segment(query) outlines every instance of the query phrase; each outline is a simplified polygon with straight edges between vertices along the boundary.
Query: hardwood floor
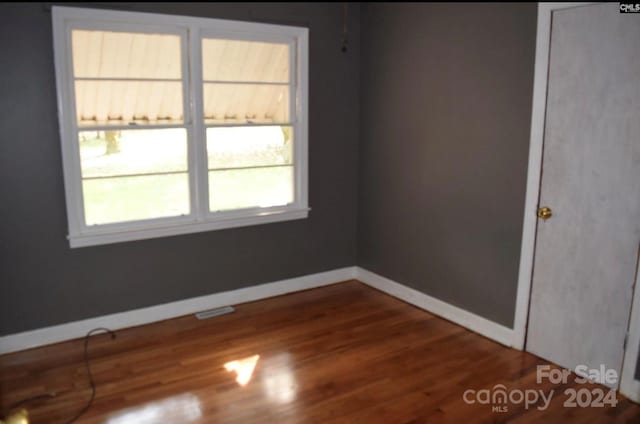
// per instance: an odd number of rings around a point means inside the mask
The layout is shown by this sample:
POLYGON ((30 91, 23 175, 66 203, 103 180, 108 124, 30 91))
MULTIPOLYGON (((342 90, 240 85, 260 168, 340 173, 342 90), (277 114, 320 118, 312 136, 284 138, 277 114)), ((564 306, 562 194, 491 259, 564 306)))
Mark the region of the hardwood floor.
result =
MULTIPOLYGON (((235 313, 201 321, 189 316, 117 332, 115 341, 102 333, 91 338, 90 356, 97 389, 95 403, 78 423, 134 424, 167 423, 409 423, 440 422, 467 423, 484 422, 640 422, 640 407, 618 395, 617 407, 563 407, 566 389, 601 389, 596 385, 575 383, 573 375, 566 384, 536 383, 536 366, 547 363, 530 354, 505 347, 352 280, 326 287, 237 306, 235 313), (505 412, 492 411, 492 404, 467 404, 463 398, 466 391, 468 400, 481 399, 499 383, 519 402, 516 390, 554 395, 544 411, 542 400, 526 409, 523 403, 494 404, 506 408, 505 412)), ((6 414, 8 406, 24 398, 55 391, 55 398, 37 400, 27 405, 32 423, 63 424, 84 406, 90 395, 83 359, 83 340, 77 340, 0 357, 0 407, 6 414)))

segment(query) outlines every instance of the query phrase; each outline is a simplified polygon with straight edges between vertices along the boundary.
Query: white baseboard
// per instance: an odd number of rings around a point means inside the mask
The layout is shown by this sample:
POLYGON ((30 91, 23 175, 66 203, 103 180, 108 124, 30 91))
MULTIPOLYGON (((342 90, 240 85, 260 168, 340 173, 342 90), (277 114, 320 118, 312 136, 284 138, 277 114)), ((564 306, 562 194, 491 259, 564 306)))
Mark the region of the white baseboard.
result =
POLYGON ((0 354, 8 353, 82 337, 90 330, 97 327, 107 327, 113 330, 142 325, 186 315, 209 309, 249 302, 294 292, 323 286, 355 278, 356 267, 347 267, 330 271, 229 291, 138 309, 39 329, 0 337, 0 354))
POLYGON ((397 298, 448 320, 486 337, 509 347, 513 346, 515 334, 514 330, 442 301, 362 268, 356 266, 356 279, 370 286, 397 298))
POLYGON ((489 338, 507 346, 513 346, 514 334, 513 330, 413 289, 359 267, 347 267, 340 269, 219 293, 98 317, 63 324, 0 337, 0 354, 13 352, 83 337, 90 330, 97 327, 106 327, 115 330, 147 324, 224 306, 240 304, 294 292, 323 286, 355 278, 365 284, 489 338))

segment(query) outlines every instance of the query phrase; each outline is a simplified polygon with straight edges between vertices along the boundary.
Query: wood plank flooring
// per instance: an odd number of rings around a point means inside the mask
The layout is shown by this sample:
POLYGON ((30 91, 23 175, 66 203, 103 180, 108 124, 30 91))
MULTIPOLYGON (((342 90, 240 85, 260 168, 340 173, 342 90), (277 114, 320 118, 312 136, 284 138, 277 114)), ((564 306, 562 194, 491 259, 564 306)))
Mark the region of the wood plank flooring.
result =
MULTIPOLYGON (((572 376, 566 384, 536 383, 536 366, 547 363, 530 354, 510 349, 368 287, 354 280, 321 288, 237 306, 235 313, 201 321, 190 316, 119 331, 114 341, 104 334, 94 336, 90 343, 90 356, 98 393, 93 407, 77 422, 93 424, 280 423, 369 423, 582 422, 640 422, 640 407, 619 395, 617 407, 564 407, 566 388, 597 390, 601 386, 575 383, 572 376), (548 408, 539 411, 543 401, 525 408, 524 403, 512 402, 492 405, 507 408, 504 412, 493 411, 491 404, 466 403, 462 397, 467 389, 467 399, 477 399, 479 390, 492 390, 501 383, 508 394, 516 390, 555 391, 548 408)), ((55 391, 55 398, 37 400, 27 405, 32 423, 63 424, 85 405, 90 393, 82 356, 82 339, 0 356, 0 410, 6 414, 8 406, 24 398, 55 391)))

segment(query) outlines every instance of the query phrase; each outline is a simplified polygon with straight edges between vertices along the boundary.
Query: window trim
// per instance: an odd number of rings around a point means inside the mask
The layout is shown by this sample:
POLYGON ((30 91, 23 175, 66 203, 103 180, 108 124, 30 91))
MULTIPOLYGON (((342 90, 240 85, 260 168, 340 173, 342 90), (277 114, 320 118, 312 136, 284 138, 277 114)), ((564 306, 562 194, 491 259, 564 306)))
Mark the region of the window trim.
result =
POLYGON ((72 248, 162 237, 307 218, 309 209, 308 201, 308 28, 174 15, 53 6, 52 11, 54 58, 65 192, 69 231, 68 240, 72 248), (145 28, 180 34, 181 38, 182 54, 183 83, 184 123, 175 127, 184 128, 187 133, 189 189, 191 210, 188 215, 88 226, 84 223, 84 205, 77 134, 80 129, 76 123, 70 32, 75 28, 110 29, 138 25, 136 31, 145 32, 145 28), (294 202, 288 205, 265 208, 251 208, 220 212, 209 212, 208 185, 208 169, 205 136, 207 125, 204 121, 203 105, 201 39, 213 35, 231 39, 271 42, 287 42, 296 48, 290 50, 290 66, 295 72, 290 76, 289 87, 295 87, 290 93, 291 120, 294 131, 294 202))

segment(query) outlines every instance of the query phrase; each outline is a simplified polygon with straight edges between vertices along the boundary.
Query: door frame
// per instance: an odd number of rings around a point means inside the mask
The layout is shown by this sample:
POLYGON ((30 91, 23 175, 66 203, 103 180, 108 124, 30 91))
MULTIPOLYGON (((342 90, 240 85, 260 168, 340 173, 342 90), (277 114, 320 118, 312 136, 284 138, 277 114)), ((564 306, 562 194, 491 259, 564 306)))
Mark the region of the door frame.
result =
MULTIPOLYGON (((627 397, 635 402, 640 403, 640 381, 635 378, 636 369, 640 352, 640 269, 636 268, 636 278, 630 316, 630 321, 627 336, 627 340, 620 380, 619 391, 627 397)), ((637 266, 640 267, 640 262, 637 266)))
MULTIPOLYGON (((559 2, 555 3, 538 3, 537 24, 531 126, 526 191, 517 292, 512 347, 524 351, 529 311, 537 225, 538 220, 536 213, 539 202, 547 95, 548 73, 552 15, 554 11, 584 6, 599 3, 595 2, 584 2, 576 3, 559 2)), ((638 356, 638 345, 640 341, 640 290, 635 290, 632 318, 621 378, 620 391, 630 399, 640 402, 640 381, 634 380, 635 362, 638 356)))

